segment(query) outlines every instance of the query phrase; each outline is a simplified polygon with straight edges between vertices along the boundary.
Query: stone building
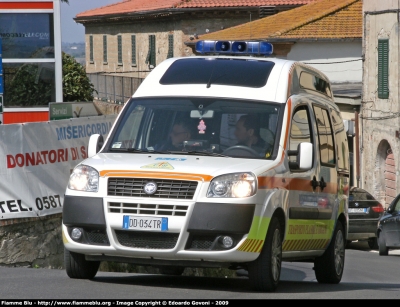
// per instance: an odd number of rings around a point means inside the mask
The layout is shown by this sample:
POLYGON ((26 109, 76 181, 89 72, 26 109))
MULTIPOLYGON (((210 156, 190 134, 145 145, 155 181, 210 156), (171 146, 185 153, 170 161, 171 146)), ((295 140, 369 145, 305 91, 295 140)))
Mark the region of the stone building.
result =
POLYGON ((400 132, 399 75, 400 77, 399 55, 400 31, 399 26, 400 6, 397 0, 376 1, 372 0, 363 0, 363 25, 364 29, 363 50, 364 55, 362 101, 360 113, 361 121, 361 130, 360 143, 362 167, 361 180, 362 186, 370 192, 387 207, 392 200, 400 191, 400 183, 397 179, 399 172, 400 160, 399 156, 400 132))
POLYGON ((146 0, 126 0, 114 4, 83 12, 77 15, 74 19, 77 23, 81 23, 85 28, 86 54, 86 70, 88 74, 98 73, 120 75, 141 78, 145 78, 153 67, 170 57, 193 55, 192 50, 183 42, 196 39, 200 34, 209 33, 238 25, 286 10, 317 1, 319 0, 163 0, 154 1, 146 0))

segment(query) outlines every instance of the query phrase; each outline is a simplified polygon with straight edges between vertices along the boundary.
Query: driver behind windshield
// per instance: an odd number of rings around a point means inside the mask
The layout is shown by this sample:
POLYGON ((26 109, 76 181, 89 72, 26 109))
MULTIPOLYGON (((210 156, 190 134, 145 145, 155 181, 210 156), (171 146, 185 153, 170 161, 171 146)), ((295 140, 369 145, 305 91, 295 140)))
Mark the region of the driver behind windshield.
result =
POLYGON ((265 151, 267 145, 266 141, 261 138, 260 133, 260 126, 258 117, 254 115, 242 115, 236 123, 235 130, 234 134, 238 142, 236 145, 240 145, 250 147, 262 155, 265 151))
POLYGON ((183 148, 183 142, 188 141, 192 138, 191 127, 191 123, 186 120, 177 120, 174 124, 167 141, 161 144, 157 144, 155 147, 155 151, 181 151, 183 148))

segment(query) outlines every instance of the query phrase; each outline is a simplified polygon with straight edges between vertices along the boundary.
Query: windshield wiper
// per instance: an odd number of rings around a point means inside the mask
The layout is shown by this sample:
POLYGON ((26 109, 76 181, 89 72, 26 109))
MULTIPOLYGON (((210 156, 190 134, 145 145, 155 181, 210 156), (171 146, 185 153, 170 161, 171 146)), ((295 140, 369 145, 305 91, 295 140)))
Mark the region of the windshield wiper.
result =
POLYGON ((124 152, 135 153, 153 153, 162 154, 166 152, 162 152, 151 150, 146 149, 146 150, 139 149, 133 148, 111 148, 110 151, 124 152))
POLYGON ((208 156, 225 157, 230 157, 222 154, 210 152, 200 151, 168 151, 168 153, 174 154, 178 154, 195 155, 208 156))

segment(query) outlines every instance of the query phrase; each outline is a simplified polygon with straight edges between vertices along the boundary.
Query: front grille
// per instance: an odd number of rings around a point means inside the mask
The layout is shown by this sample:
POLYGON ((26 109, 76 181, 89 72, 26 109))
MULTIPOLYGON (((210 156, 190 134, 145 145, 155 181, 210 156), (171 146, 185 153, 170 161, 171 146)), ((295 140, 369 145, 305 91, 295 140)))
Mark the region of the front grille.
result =
POLYGON ((186 216, 187 211, 188 209, 188 205, 176 205, 154 204, 145 204, 129 203, 110 202, 108 205, 108 211, 111 213, 137 214, 155 215, 166 216, 186 216))
POLYGON ((107 234, 106 235, 105 231, 87 231, 86 233, 87 239, 89 244, 98 245, 110 245, 107 234))
POLYGON ((210 250, 213 243, 216 237, 216 235, 213 235, 209 236, 194 236, 188 249, 199 250, 210 250))
POLYGON ((119 243, 124 246, 133 248, 156 249, 170 249, 174 248, 177 242, 179 234, 177 233, 148 232, 132 231, 128 231, 116 230, 115 232, 119 243))
POLYGON ((198 183, 195 181, 167 180, 163 179, 155 179, 123 178, 108 178, 108 195, 111 196, 143 197, 153 198, 186 199, 193 199, 198 183), (149 195, 145 193, 143 189, 145 184, 149 182, 155 182, 157 185, 157 191, 153 194, 149 195))

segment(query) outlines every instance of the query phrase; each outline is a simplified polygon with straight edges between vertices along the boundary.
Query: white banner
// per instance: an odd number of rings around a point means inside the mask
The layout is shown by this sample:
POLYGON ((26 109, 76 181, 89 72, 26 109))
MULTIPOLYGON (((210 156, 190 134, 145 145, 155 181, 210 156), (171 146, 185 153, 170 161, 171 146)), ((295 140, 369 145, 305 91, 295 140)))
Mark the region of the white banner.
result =
POLYGON ((76 165, 87 157, 87 147, 90 135, 98 133, 107 136, 116 118, 116 114, 115 115, 101 116, 44 122, 4 125, 0 125, 0 156, 2 160, 0 164, 0 220, 17 218, 43 216, 62 212, 62 206, 66 189, 71 171, 76 165))

